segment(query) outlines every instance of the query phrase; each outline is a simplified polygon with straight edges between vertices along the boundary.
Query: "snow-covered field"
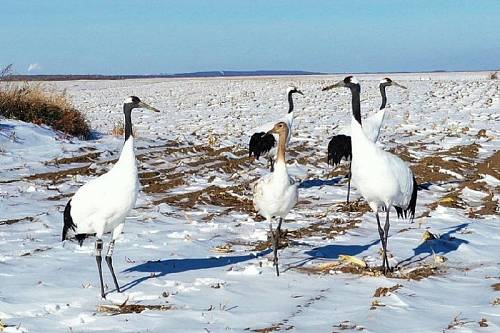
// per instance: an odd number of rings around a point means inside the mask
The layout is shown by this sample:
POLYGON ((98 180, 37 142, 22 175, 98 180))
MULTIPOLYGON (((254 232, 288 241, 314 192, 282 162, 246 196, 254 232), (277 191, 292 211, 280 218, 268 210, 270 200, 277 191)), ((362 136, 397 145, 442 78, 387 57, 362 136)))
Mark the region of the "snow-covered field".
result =
MULTIPOLYGON (((272 332, 276 331, 305 332, 500 332, 500 225, 498 210, 500 179, 499 133, 500 104, 499 81, 488 80, 488 73, 395 74, 390 77, 408 87, 408 91, 388 87, 388 118, 379 143, 409 161, 420 185, 415 222, 397 220, 393 211, 389 242, 390 264, 397 267, 391 277, 381 276, 375 268, 381 264, 380 244, 374 216, 360 198, 349 214, 344 204, 346 192, 345 165, 334 170, 326 164, 326 148, 330 137, 350 122, 350 94, 347 89, 325 92, 319 90, 342 76, 200 79, 48 82, 57 90, 66 89, 75 106, 85 112, 98 138, 90 141, 68 140, 49 129, 0 118, 0 318, 6 326, 4 332, 272 332), (85 182, 109 169, 119 153, 123 139, 111 136, 112 129, 122 118, 122 100, 132 94, 163 111, 159 114, 141 110, 133 112, 142 191, 115 250, 114 261, 123 293, 114 293, 107 267, 103 270, 109 293, 106 300, 100 300, 92 238, 80 248, 74 242, 61 242, 62 212, 69 197, 85 182), (250 183, 267 172, 265 162, 249 160, 246 147, 253 128, 286 114, 285 88, 293 83, 306 94, 295 98, 296 116, 288 159, 290 172, 301 182, 299 203, 286 219, 286 243, 280 253, 281 277, 274 275, 267 236, 268 225, 255 215, 251 202, 250 183), (340 255, 350 255, 364 260, 370 267, 365 269, 340 262, 340 255), (437 236, 435 240, 423 241, 425 230, 437 236)), ((363 115, 376 111, 380 103, 378 81, 385 75, 361 75, 363 115)))

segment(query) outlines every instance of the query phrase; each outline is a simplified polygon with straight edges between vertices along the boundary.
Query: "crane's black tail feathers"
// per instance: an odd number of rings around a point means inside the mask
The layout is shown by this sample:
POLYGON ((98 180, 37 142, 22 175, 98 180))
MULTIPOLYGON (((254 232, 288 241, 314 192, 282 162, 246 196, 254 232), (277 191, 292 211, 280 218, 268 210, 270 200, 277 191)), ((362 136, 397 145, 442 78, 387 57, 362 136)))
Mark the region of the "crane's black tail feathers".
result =
POLYGON ((276 144, 276 140, 272 134, 268 134, 264 132, 257 132, 259 133, 254 133, 251 137, 249 145, 249 157, 254 156, 257 160, 262 155, 270 151, 276 144))
POLYGON ((413 221, 415 214, 417 198, 417 196, 418 186, 415 178, 413 175, 413 189, 411 197, 409 204, 407 208, 403 210, 401 207, 394 206, 396 210, 398 217, 398 218, 402 218, 406 219, 409 215, 410 220, 413 221))
POLYGON ((330 165, 334 166, 338 165, 343 158, 346 160, 350 160, 352 157, 351 136, 339 135, 333 136, 328 145, 328 153, 327 160, 330 165))
MULTIPOLYGON (((76 225, 75 225, 71 216, 71 199, 70 199, 67 204, 64 211, 64 219, 63 217, 64 222, 62 234, 62 241, 66 240, 68 235, 69 230, 70 231, 75 232, 76 230, 76 225)), ((76 234, 74 237, 78 242, 80 246, 82 246, 84 239, 88 237, 88 235, 86 234, 76 234)))

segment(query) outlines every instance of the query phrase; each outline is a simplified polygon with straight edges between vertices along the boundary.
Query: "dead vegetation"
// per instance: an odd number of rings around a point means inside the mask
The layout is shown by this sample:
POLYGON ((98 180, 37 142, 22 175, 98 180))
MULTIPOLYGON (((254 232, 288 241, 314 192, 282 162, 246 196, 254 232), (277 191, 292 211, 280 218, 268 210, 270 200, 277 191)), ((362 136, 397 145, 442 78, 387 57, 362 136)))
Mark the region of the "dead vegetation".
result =
POLYGON ((337 325, 335 325, 333 326, 334 330, 333 329, 332 333, 336 333, 339 332, 334 329, 337 329, 341 331, 347 330, 351 331, 354 330, 359 331, 363 331, 366 329, 361 326, 359 326, 346 320, 347 321, 343 321, 337 325))
POLYGON ((125 132, 124 128, 124 124, 123 121, 119 121, 114 125, 112 129, 111 134, 116 137, 123 137, 125 132))
POLYGON ((102 152, 91 152, 86 154, 69 157, 64 158, 56 159, 47 163, 48 164, 60 165, 76 163, 91 163, 95 161, 100 157, 101 153, 102 152))
POLYGON ((391 293, 403 287, 401 284, 397 284, 391 287, 381 287, 377 288, 373 296, 374 297, 383 297, 390 293, 391 293))
POLYGON ((446 330, 450 330, 458 328, 470 323, 471 323, 475 322, 471 320, 467 320, 460 318, 461 314, 462 313, 458 313, 453 319, 445 330, 443 330, 443 332, 446 332, 446 330))
MULTIPOLYGON (((304 239, 310 237, 320 237, 323 239, 334 239, 338 234, 343 234, 348 230, 357 228, 358 224, 361 220, 354 220, 344 221, 340 219, 335 219, 329 223, 322 222, 310 224, 310 225, 293 230, 282 230, 280 238, 280 243, 277 247, 281 249, 289 246, 291 239, 296 240, 304 239)), ((253 251, 262 251, 272 247, 270 237, 265 241, 260 241, 243 244, 247 246, 251 246, 253 251)))
MULTIPOLYGON (((83 114, 73 107, 65 92, 60 92, 52 91, 48 88, 38 83, 27 83, 21 84, 6 83, 0 87, 0 115, 8 118, 15 119, 40 125, 46 125, 51 127, 66 134, 84 139, 90 138, 90 127, 83 114)), ((5 69, 0 72, 0 80, 4 77, 10 75, 10 69, 5 69)))
MULTIPOLYGON (((383 273, 379 267, 361 267, 360 265, 356 265, 350 262, 332 261, 328 262, 324 262, 317 264, 313 264, 305 266, 300 266, 293 269, 306 274, 318 274, 323 275, 335 273, 342 273, 376 277, 383 276, 383 273)), ((408 268, 396 268, 387 274, 388 278, 419 281, 428 277, 443 274, 445 271, 444 267, 433 264, 424 264, 419 266, 408 268)))
POLYGON ((29 216, 28 217, 18 218, 16 219, 0 220, 0 225, 9 225, 14 224, 20 222, 29 221, 27 222, 31 222, 35 219, 33 217, 29 216))
POLYGON ((127 314, 134 313, 141 313, 146 310, 155 311, 166 311, 176 309, 170 304, 159 305, 137 304, 127 304, 128 298, 122 304, 100 305, 97 309, 98 312, 113 315, 127 314))
POLYGON ((44 247, 42 248, 37 248, 31 251, 27 252, 24 253, 19 256, 23 257, 26 256, 30 256, 37 253, 41 253, 52 249, 52 247, 44 247))
POLYGON ((253 329, 251 330, 248 328, 244 330, 247 331, 262 333, 267 333, 279 331, 287 331, 291 330, 295 328, 293 325, 284 325, 286 324, 279 322, 281 323, 273 324, 268 327, 257 329, 253 329))

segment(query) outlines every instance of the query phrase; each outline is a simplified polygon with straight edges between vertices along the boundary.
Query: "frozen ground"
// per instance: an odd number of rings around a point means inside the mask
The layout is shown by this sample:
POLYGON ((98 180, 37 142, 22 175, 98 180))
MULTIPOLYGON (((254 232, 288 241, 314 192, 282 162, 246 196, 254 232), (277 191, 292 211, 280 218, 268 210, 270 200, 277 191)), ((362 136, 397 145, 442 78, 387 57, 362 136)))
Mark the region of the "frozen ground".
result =
MULTIPOLYGON (((7 326, 4 332, 271 332, 275 331, 316 332, 358 331, 369 332, 500 332, 500 229, 498 207, 500 176, 499 136, 500 98, 498 81, 487 80, 487 73, 437 74, 406 74, 390 76, 410 88, 406 91, 388 87, 389 117, 379 142, 410 162, 421 186, 415 222, 398 221, 393 213, 389 243, 390 263, 397 268, 390 278, 382 277, 375 268, 381 261, 375 219, 361 200, 354 205, 350 214, 343 204, 346 194, 345 165, 334 170, 326 164, 326 143, 350 120, 350 96, 347 89, 321 93, 320 88, 342 77, 306 77, 55 82, 48 84, 67 91, 77 108, 84 110, 97 134, 96 141, 70 141, 45 128, 0 119, 0 318, 7 326), (142 110, 133 112, 140 172, 143 190, 115 250, 115 267, 124 293, 114 293, 108 270, 104 270, 109 293, 107 300, 100 300, 92 238, 80 249, 74 242, 61 243, 62 209, 79 185, 107 170, 119 153, 123 139, 110 136, 113 126, 122 119, 121 104, 127 95, 135 95, 163 111, 159 115, 142 110), (292 174, 301 181, 300 202, 286 220, 287 237, 279 256, 283 274, 278 279, 271 264, 266 231, 268 226, 252 212, 250 182, 266 172, 264 161, 254 162, 247 158, 246 146, 252 129, 287 112, 285 89, 292 82, 306 94, 295 99, 297 114, 288 160, 292 174), (367 262, 370 268, 364 269, 339 262, 339 255, 352 255, 367 262), (425 230, 439 238, 423 242, 425 230), (117 313, 104 306, 115 304, 117 313)), ((383 75, 358 76, 362 85, 362 113, 377 111, 380 101, 377 84, 383 75)))

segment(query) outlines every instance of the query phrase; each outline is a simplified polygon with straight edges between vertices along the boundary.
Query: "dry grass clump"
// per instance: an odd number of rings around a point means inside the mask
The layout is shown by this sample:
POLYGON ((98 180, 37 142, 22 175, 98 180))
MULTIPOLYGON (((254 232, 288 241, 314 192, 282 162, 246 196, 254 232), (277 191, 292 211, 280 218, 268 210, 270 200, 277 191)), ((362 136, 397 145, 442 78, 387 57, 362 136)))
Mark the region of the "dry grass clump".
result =
POLYGON ((121 137, 124 136, 124 131, 125 133, 124 127, 124 123, 121 121, 115 124, 112 130, 112 135, 117 137, 121 137))
POLYGON ((489 78, 492 80, 497 80, 498 78, 498 72, 492 72, 494 73, 490 73, 489 78))
MULTIPOLYGON (((73 107, 69 101, 65 93, 49 91, 39 84, 26 84, 22 85, 9 83, 4 83, 0 88, 0 115, 8 118, 15 119, 40 125, 44 124, 67 134, 85 139, 90 138, 90 127, 83 114, 73 107)), ((0 82, 12 74, 12 64, 0 70, 0 82)))
POLYGON ((120 305, 102 305, 98 306, 97 311, 102 313, 106 313, 112 315, 126 314, 135 313, 141 313, 146 310, 155 311, 167 311, 175 308, 171 305, 167 304, 163 305, 153 305, 131 304, 125 304, 126 302, 120 305))
POLYGON ((83 114, 74 108, 69 101, 65 93, 60 93, 47 91, 39 84, 26 84, 22 86, 10 85, 0 89, 0 115, 9 118, 15 119, 40 125, 44 124, 67 134, 85 139, 90 138, 90 128, 83 114))

